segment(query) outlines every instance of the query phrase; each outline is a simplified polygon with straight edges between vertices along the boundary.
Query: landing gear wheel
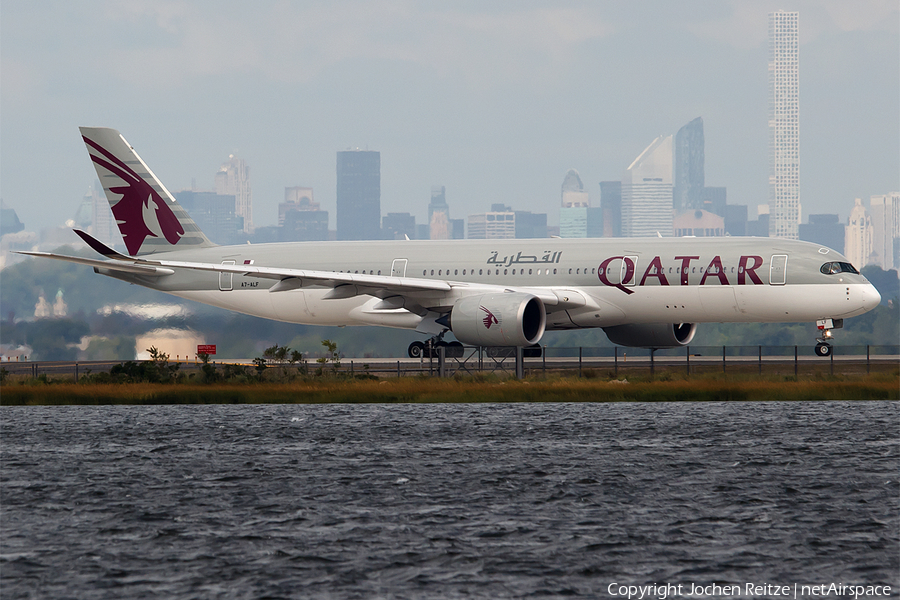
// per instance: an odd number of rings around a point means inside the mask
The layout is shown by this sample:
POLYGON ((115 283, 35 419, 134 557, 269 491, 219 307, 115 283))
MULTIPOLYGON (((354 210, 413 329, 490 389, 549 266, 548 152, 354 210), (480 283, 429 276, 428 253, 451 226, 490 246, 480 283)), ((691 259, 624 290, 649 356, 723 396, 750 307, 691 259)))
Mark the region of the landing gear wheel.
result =
POLYGON ((831 355, 833 351, 832 346, 827 343, 821 342, 816 345, 815 351, 817 356, 823 357, 827 357, 831 355))
POLYGON ((425 348, 425 344, 419 341, 415 341, 410 344, 408 348, 408 354, 410 358, 422 358, 424 354, 425 348))
POLYGON ((453 341, 448 343, 445 355, 446 357, 459 358, 464 357, 464 349, 462 343, 457 341, 453 341))

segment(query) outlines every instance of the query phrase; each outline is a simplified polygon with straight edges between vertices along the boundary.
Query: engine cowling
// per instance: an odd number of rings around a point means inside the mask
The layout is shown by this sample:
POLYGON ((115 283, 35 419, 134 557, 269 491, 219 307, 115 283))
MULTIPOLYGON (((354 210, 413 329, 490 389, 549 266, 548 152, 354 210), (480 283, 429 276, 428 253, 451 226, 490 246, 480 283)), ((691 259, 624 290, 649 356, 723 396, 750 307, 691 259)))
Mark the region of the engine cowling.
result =
POLYGON ((696 333, 696 324, 692 323, 673 324, 669 323, 655 323, 651 324, 631 324, 614 326, 603 328, 610 341, 616 344, 625 346, 649 348, 668 348, 684 346, 690 343, 696 333))
POLYGON ((465 344, 484 346, 529 346, 535 344, 541 339, 546 327, 546 312, 542 301, 536 296, 520 293, 497 293, 466 297, 457 301, 451 310, 449 323, 451 330, 458 340, 465 344))

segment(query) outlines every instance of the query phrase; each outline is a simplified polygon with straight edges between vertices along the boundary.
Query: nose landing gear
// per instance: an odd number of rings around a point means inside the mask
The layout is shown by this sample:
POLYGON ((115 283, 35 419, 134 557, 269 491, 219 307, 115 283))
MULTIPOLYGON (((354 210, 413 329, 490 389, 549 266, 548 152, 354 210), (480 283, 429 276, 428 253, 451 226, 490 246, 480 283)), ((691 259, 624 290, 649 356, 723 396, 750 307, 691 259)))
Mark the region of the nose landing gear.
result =
POLYGON ((833 338, 832 330, 842 328, 843 324, 843 319, 821 319, 816 322, 817 328, 821 332, 821 336, 816 338, 818 343, 815 348, 816 355, 822 357, 828 357, 832 355, 833 349, 831 342, 833 338))

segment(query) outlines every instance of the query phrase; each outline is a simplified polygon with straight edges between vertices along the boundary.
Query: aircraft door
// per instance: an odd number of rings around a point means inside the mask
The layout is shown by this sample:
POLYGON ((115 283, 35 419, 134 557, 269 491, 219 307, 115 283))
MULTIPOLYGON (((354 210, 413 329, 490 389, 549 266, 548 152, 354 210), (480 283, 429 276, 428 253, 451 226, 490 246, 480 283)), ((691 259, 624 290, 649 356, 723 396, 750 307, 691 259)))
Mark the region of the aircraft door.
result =
POLYGON ((622 262, 620 273, 620 281, 623 285, 628 287, 635 286, 637 279, 637 266, 638 256, 625 256, 622 262))
MULTIPOLYGON (((233 287, 233 273, 227 272, 219 272, 219 291, 232 291, 233 287)), ((222 265, 235 265, 235 260, 225 260, 227 261, 222 261, 222 265)))
POLYGON ((770 285, 784 285, 786 281, 786 265, 788 257, 787 255, 772 255, 770 262, 770 285))
POLYGON ((396 277, 405 277, 408 259, 394 259, 392 263, 391 276, 396 277))

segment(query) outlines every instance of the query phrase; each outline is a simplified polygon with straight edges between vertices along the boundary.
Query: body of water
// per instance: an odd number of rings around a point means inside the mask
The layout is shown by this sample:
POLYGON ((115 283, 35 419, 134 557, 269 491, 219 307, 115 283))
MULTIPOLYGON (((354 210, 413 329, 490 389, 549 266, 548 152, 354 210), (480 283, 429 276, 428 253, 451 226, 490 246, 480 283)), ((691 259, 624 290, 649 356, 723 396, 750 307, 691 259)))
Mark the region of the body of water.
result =
POLYGON ((684 586, 680 588, 643 588, 647 597, 734 597, 727 585, 737 585, 746 599, 747 584, 785 586, 822 585, 885 586, 864 597, 897 597, 900 589, 900 404, 893 402, 771 403, 135 406, 103 407, 2 407, 0 483, 0 597, 5 598, 624 598, 629 586, 684 586))

